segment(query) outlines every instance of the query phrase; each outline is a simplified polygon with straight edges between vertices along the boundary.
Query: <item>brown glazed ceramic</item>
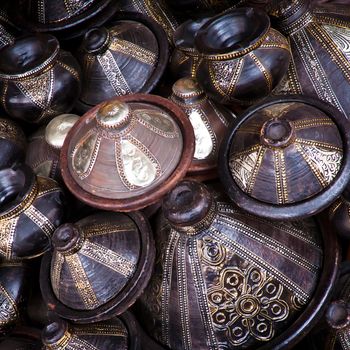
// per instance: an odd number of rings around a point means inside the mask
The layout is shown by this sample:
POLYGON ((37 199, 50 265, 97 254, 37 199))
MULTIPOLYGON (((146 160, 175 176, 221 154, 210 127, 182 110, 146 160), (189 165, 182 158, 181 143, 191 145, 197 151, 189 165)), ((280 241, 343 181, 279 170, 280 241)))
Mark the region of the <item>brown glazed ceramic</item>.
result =
POLYGON ((42 341, 44 345, 43 349, 48 350, 61 350, 65 349, 88 350, 92 349, 97 350, 159 350, 163 349, 152 341, 145 338, 145 336, 134 317, 131 313, 127 312, 117 318, 104 322, 95 323, 87 325, 74 325, 62 320, 58 320, 48 325, 43 329, 42 336, 42 341))
POLYGON ((50 244, 51 236, 55 229, 63 222, 64 214, 64 200, 63 193, 55 181, 42 177, 36 177, 31 169, 26 165, 23 164, 13 168, 8 168, 0 170, 0 233, 1 237, 0 246, 0 255, 7 260, 15 260, 31 258, 41 255, 50 248, 50 244))
POLYGON ((0 147, 1 151, 0 160, 0 169, 11 167, 13 164, 22 162, 24 160, 26 147, 26 139, 24 134, 22 130, 18 124, 11 120, 3 118, 0 118, 0 147))
POLYGON ((23 311, 29 296, 30 285, 28 276, 31 272, 27 266, 20 262, 13 263, 9 262, 1 262, 0 265, 0 334, 2 335, 6 333, 19 323, 23 315, 23 311))
POLYGON ((169 64, 169 68, 173 77, 177 79, 190 76, 194 78, 196 76, 196 72, 200 58, 199 54, 194 46, 194 39, 197 32, 201 26, 209 20, 209 18, 202 18, 197 20, 189 20, 183 23, 178 27, 174 33, 173 38, 173 43, 175 47, 170 60, 169 64))
POLYGON ((79 116, 72 114, 63 114, 52 119, 46 127, 43 127, 29 137, 26 155, 26 164, 30 166, 37 175, 53 178, 55 181, 61 182, 60 163, 59 165, 60 149, 61 149, 65 138, 68 132, 79 118, 79 116))
POLYGON ((167 196, 163 202, 163 215, 159 219, 155 236, 157 253, 155 273, 139 302, 139 316, 150 335, 172 350, 193 349, 203 350, 212 348, 233 349, 290 349, 320 318, 334 285, 339 255, 335 234, 325 225, 316 225, 314 219, 295 222, 268 221, 243 212, 232 204, 220 201, 202 184, 190 181, 182 181, 167 196), (319 227, 326 230, 321 234, 319 227))
POLYGON ((42 344, 40 340, 40 330, 34 328, 23 326, 19 326, 6 338, 0 340, 0 350, 38 350, 42 348, 42 344))
POLYGON ((61 153, 62 177, 69 190, 79 199, 89 205, 102 209, 121 211, 137 210, 155 203, 161 199, 180 179, 184 177, 190 165, 194 150, 194 136, 192 127, 185 113, 171 101, 157 96, 140 94, 119 97, 98 105, 86 113, 74 126, 69 133, 64 143, 61 153))
POLYGON ((221 103, 233 103, 252 104, 268 95, 282 79, 288 68, 290 57, 290 50, 287 39, 276 30, 271 28, 268 15, 262 10, 255 8, 238 8, 212 18, 199 29, 195 37, 195 47, 200 54, 202 59, 199 64, 196 71, 196 79, 209 96, 221 103))
POLYGON ((113 16, 117 8, 117 1, 109 0, 57 0, 53 1, 49 0, 14 0, 15 4, 12 8, 11 15, 15 23, 26 31, 48 33, 48 32, 53 34, 61 39, 69 39, 77 37, 84 34, 88 28, 102 25, 113 16))
POLYGON ((96 105, 110 98, 139 92, 148 93, 152 91, 162 77, 168 61, 168 43, 166 35, 162 28, 155 22, 142 14, 134 13, 123 13, 118 15, 118 20, 110 23, 106 27, 92 28, 86 33, 78 54, 78 59, 82 67, 83 74, 82 83, 82 90, 77 107, 83 112, 96 105))
POLYGON ((88 323, 109 319, 127 310, 135 301, 143 291, 149 280, 153 269, 154 259, 154 244, 151 230, 145 217, 140 212, 134 212, 129 215, 110 212, 104 212, 89 216, 73 224, 64 224, 57 229, 52 238, 53 252, 47 253, 42 260, 40 281, 41 285, 42 295, 49 309, 55 312, 61 317, 80 323, 88 323))
POLYGON ((236 118, 234 114, 224 107, 208 99, 204 92, 193 78, 182 78, 175 83, 172 88, 173 92, 170 99, 184 110, 190 121, 194 130, 195 138, 195 150, 193 160, 187 174, 189 176, 200 176, 204 179, 214 178, 218 176, 216 168, 218 159, 219 148, 222 140, 230 124, 236 118))
POLYGON ((23 120, 30 123, 45 123, 57 115, 68 112, 72 109, 78 97, 80 90, 80 69, 78 64, 74 57, 69 53, 60 49, 59 43, 55 37, 45 34, 39 34, 35 36, 27 36, 19 38, 11 45, 9 45, 0 50, 0 80, 1 104, 5 111, 13 118, 23 120))
POLYGON ((347 119, 337 109, 318 100, 295 96, 290 97, 270 99, 247 110, 240 118, 222 145, 219 157, 220 171, 220 176, 231 199, 238 205, 249 212, 260 216, 277 219, 294 219, 314 215, 327 207, 341 194, 349 180, 349 128, 347 119))
POLYGON ((350 100, 347 94, 350 87, 350 7, 345 5, 327 4, 317 7, 308 0, 298 0, 288 1, 278 1, 272 13, 275 18, 274 22, 277 28, 289 38, 292 55, 292 60, 287 74, 275 93, 280 94, 303 94, 323 100, 335 106, 349 118, 350 114, 350 100))
POLYGON ((156 0, 158 1, 150 0, 118 0, 118 9, 123 11, 127 11, 140 13, 145 15, 151 18, 159 24, 163 29, 166 33, 168 38, 169 43, 172 43, 172 36, 178 25, 178 22, 172 14, 167 5, 165 0, 156 0))

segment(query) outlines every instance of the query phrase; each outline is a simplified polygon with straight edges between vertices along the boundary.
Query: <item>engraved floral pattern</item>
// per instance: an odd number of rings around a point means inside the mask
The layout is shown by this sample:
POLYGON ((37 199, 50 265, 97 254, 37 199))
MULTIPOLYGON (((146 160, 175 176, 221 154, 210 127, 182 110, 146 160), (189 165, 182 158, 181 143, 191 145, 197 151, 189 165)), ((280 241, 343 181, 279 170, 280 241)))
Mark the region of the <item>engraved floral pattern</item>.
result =
POLYGON ((231 344, 235 346, 245 343, 249 337, 253 337, 261 341, 267 341, 273 338, 275 333, 275 323, 285 320, 289 314, 289 306, 281 297, 284 289, 282 285, 276 281, 264 271, 250 265, 244 270, 237 267, 232 267, 224 269, 220 274, 218 283, 208 291, 208 298, 211 316, 214 327, 225 332, 231 344))

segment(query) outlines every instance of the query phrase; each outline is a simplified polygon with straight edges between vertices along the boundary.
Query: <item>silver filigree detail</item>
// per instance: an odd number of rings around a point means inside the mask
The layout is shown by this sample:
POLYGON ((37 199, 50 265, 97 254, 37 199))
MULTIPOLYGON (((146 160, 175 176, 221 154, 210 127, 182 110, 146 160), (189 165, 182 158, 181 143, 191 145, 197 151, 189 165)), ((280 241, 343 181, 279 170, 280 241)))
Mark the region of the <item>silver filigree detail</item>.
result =
POLYGON ((350 60, 350 29, 348 28, 337 27, 328 25, 323 25, 323 27, 326 31, 328 34, 333 40, 340 50, 348 60, 349 62, 350 60))

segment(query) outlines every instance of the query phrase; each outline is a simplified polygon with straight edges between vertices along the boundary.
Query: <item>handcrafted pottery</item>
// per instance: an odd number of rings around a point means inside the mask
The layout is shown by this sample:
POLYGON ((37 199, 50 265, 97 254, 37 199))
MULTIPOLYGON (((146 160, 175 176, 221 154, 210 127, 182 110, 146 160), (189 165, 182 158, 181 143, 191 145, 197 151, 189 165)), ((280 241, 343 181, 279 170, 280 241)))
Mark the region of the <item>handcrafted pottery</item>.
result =
POLYGON ((219 102, 228 104, 233 103, 252 104, 270 94, 282 79, 288 68, 290 57, 290 50, 287 39, 276 30, 271 28, 269 16, 263 11, 257 8, 238 8, 212 18, 199 29, 195 37, 195 47, 201 56, 201 60, 196 70, 196 79, 209 96, 219 102))
POLYGON ((118 0, 118 9, 123 11, 127 11, 140 13, 147 16, 151 18, 159 24, 163 29, 166 33, 168 38, 169 43, 172 43, 172 36, 178 25, 178 21, 176 19, 172 14, 167 5, 165 0, 159 0, 155 1, 149 0, 118 0))
POLYGON ((201 26, 209 20, 209 18, 202 18, 197 20, 189 20, 183 23, 178 27, 174 33, 173 38, 173 43, 175 47, 172 54, 169 64, 169 68, 174 78, 178 79, 190 76, 194 78, 196 75, 196 71, 200 60, 200 56, 194 46, 194 39, 197 32, 201 26))
POLYGON ((0 334, 3 335, 9 332, 15 325, 19 323, 23 315, 23 310, 29 297, 30 286, 28 276, 31 272, 27 266, 20 262, 13 263, 9 262, 1 262, 0 265, 0 334))
POLYGON ((319 225, 313 219, 295 222, 268 221, 246 213, 231 204, 221 201, 202 184, 190 181, 181 181, 163 200, 163 215, 159 217, 155 237, 157 254, 155 271, 148 286, 138 302, 138 315, 149 334, 166 346, 175 350, 187 348, 200 349, 218 348, 227 349, 289 349, 307 333, 321 317, 334 286, 339 258, 336 236, 325 222, 319 225))
POLYGON ((238 205, 249 212, 264 217, 289 220, 314 215, 329 206, 343 191, 347 183, 350 166, 349 161, 349 128, 347 119, 335 108, 321 101, 303 97, 291 96, 290 97, 270 99, 246 111, 240 118, 222 145, 219 157, 220 175, 228 195, 238 205))
POLYGON ((80 90, 80 69, 78 64, 71 54, 60 49, 57 39, 50 35, 44 34, 33 36, 27 36, 16 39, 12 45, 8 45, 0 50, 0 80, 1 104, 5 111, 13 118, 23 120, 30 123, 45 123, 57 115, 68 112, 72 109, 78 97, 80 90))
POLYGON ((192 160, 194 149, 194 136, 192 127, 186 115, 179 107, 169 100, 157 96, 136 94, 119 97, 100 104, 89 111, 73 126, 64 143, 61 153, 61 169, 63 179, 69 190, 79 199, 89 205, 97 208, 118 211, 126 211, 137 210, 158 202, 180 179, 184 177, 192 160))
POLYGON ((274 25, 283 33, 288 36, 292 54, 292 58, 288 72, 284 79, 274 93, 279 94, 302 94, 314 97, 330 103, 336 107, 349 118, 350 114, 350 100, 347 96, 347 92, 350 86, 350 11, 349 6, 327 4, 317 7, 308 0, 277 1, 271 10, 274 18, 274 25))
POLYGON ((105 322, 95 323, 87 325, 78 325, 70 324, 63 320, 58 320, 46 326, 42 333, 42 341, 44 345, 43 349, 50 350, 62 350, 66 348, 71 349, 86 349, 107 350, 111 349, 140 350, 159 350, 163 349, 145 336, 132 314, 127 312, 117 318, 105 322))
POLYGON ((234 114, 224 107, 208 99, 204 92, 193 78, 182 78, 175 83, 172 89, 173 93, 169 98, 181 108, 182 108, 188 117, 194 130, 195 138, 195 150, 192 162, 187 174, 189 176, 195 176, 204 179, 208 179, 217 177, 217 163, 220 144, 231 122, 236 118, 234 114))
POLYGON ((26 147, 26 139, 24 134, 22 130, 18 124, 11 120, 3 118, 0 118, 0 147, 1 151, 0 160, 0 169, 11 167, 13 164, 22 162, 24 160, 26 147))
POLYGON ((145 217, 140 212, 133 212, 128 215, 120 213, 102 212, 84 218, 74 224, 65 224, 59 227, 55 232, 52 239, 53 251, 46 254, 42 260, 40 282, 43 297, 49 309, 55 312, 61 317, 80 323, 96 322, 109 319, 126 311, 142 293, 150 278, 153 269, 154 259, 154 244, 151 230, 145 217))
POLYGON ((167 0, 167 2, 174 12, 175 11, 180 15, 186 14, 192 16, 199 16, 203 14, 208 14, 213 15, 227 9, 235 4, 241 2, 238 0, 233 1, 227 0, 216 0, 212 1, 204 0, 167 0))
POLYGON ((43 127, 29 137, 26 155, 26 162, 32 169, 38 175, 52 178, 57 181, 61 182, 60 163, 59 165, 60 150, 67 134, 72 127, 78 120, 80 116, 73 114, 63 114, 56 117, 51 120, 46 127, 43 127))
POLYGON ((55 181, 42 177, 36 177, 33 172, 27 165, 22 164, 13 168, 8 168, 0 170, 0 234, 2 238, 0 245, 0 256, 7 260, 16 260, 36 257, 41 255, 50 248, 51 235, 58 226, 63 222, 64 214, 64 200, 63 193, 55 181))
POLYGON ((164 72, 168 61, 168 43, 165 32, 157 23, 145 16, 137 13, 122 13, 117 16, 118 20, 109 23, 107 27, 93 28, 86 33, 77 57, 82 67, 82 91, 77 106, 80 111, 84 112, 99 103, 113 97, 140 92, 145 93, 151 92, 158 83, 164 72))
POLYGON ((117 2, 112 0, 58 0, 54 1, 48 0, 14 0, 15 2, 11 12, 11 16, 16 24, 20 27, 28 31, 37 32, 51 33, 63 40, 75 38, 84 34, 87 28, 102 25, 113 16, 117 8, 117 2))
POLYGON ((30 327, 22 326, 18 326, 8 337, 0 339, 0 350, 37 350, 42 348, 42 344, 40 340, 40 330, 30 327))

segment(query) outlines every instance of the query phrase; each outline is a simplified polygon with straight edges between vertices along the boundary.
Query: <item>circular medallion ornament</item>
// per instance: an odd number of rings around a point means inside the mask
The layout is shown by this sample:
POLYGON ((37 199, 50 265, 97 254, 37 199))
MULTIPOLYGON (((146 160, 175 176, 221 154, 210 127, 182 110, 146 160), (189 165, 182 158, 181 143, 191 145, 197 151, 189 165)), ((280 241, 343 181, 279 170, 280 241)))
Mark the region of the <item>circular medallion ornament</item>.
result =
POLYGON ((284 98, 268 100, 246 111, 239 121, 232 130, 222 145, 220 157, 220 175, 229 196, 238 205, 249 212, 265 217, 276 219, 292 219, 314 215, 328 206, 342 193, 348 180, 348 174, 350 169, 349 158, 349 130, 348 121, 337 109, 318 100, 301 97, 290 96, 284 98))

